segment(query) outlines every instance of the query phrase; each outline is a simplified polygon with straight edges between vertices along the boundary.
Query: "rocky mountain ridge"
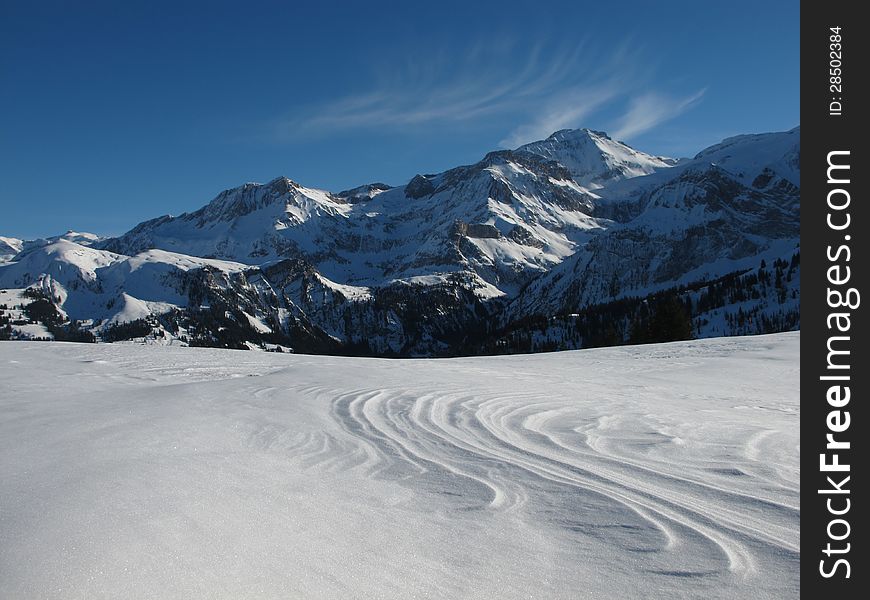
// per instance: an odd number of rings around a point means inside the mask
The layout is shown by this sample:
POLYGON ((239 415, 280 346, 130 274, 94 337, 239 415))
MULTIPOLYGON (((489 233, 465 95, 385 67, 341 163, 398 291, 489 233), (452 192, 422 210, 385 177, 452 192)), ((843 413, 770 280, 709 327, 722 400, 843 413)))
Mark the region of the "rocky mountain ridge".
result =
MULTIPOLYGON (((308 188, 285 177, 224 191, 197 211, 145 221, 118 238, 104 239, 72 233, 39 242, 3 241, 9 248, 0 267, 0 287, 35 289, 54 305, 61 321, 75 322, 98 336, 125 323, 145 323, 135 331, 185 343, 292 348, 300 351, 395 355, 446 355, 492 351, 494 339, 518 323, 584 311, 632 298, 643 298, 756 271, 762 262, 792 265, 798 252, 800 131, 734 137, 681 161, 644 154, 593 130, 566 130, 514 150, 492 151, 479 162, 436 174, 416 175, 403 187, 374 183, 336 193, 308 188)), ((755 308, 770 322, 799 326, 790 316, 799 304, 799 286, 791 285, 788 302, 765 301, 755 308)), ((696 335, 713 334, 697 325, 703 317, 690 305, 684 309, 696 335)), ((614 344, 629 340, 630 332, 625 328, 614 344)), ((788 275, 799 284, 799 267, 788 275)), ((684 302, 687 293, 674 291, 684 302)))

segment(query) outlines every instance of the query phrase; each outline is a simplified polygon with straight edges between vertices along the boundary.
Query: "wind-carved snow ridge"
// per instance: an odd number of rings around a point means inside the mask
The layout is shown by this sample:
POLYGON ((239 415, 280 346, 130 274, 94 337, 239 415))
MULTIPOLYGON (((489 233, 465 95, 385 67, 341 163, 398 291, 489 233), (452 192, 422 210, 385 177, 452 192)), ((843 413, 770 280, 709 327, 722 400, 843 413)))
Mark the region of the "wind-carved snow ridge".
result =
MULTIPOLYGON (((652 462, 645 454, 659 444, 683 444, 683 440, 660 430, 656 418, 605 416, 591 421, 577 404, 569 400, 540 402, 537 394, 466 396, 459 394, 409 396, 400 390, 358 390, 337 399, 333 410, 347 431, 367 441, 382 460, 369 473, 398 475, 415 489, 464 498, 464 509, 512 511, 527 508, 531 498, 548 497, 544 507, 533 507, 532 512, 546 511, 550 519, 574 533, 591 535, 605 525, 598 515, 577 515, 576 503, 591 506, 596 502, 610 504, 605 521, 624 511, 619 527, 632 531, 613 537, 628 550, 662 554, 658 571, 694 578, 726 571, 745 576, 757 572, 748 544, 770 547, 774 552, 797 555, 799 547, 790 530, 799 517, 799 506, 760 496, 756 496, 681 474, 673 465, 660 459, 652 462), (686 549, 691 557, 704 557, 703 567, 686 565, 686 549), (643 430, 639 449, 635 435, 643 430), (534 490, 529 489, 528 480, 534 479, 534 490), (680 546, 680 553, 667 553, 680 546)), ((740 469, 712 467, 710 472, 736 477, 748 475, 740 469)))
MULTIPOLYGON (((369 474, 399 478, 410 488, 457 499, 449 510, 502 511, 520 519, 545 520, 570 537, 604 537, 624 552, 645 554, 647 572, 661 575, 691 578, 722 577, 745 579, 760 575, 755 553, 774 554, 797 562, 800 544, 794 533, 800 512, 796 497, 783 501, 776 494, 747 492, 722 483, 721 478, 736 481, 759 474, 752 465, 741 468, 710 466, 704 471, 686 475, 680 464, 669 461, 672 445, 683 450, 687 441, 671 433, 658 416, 609 414, 590 419, 588 407, 568 398, 543 401, 538 393, 430 394, 414 397, 401 390, 357 390, 336 399, 333 412, 347 432, 366 441, 381 460, 364 463, 369 474)), ((758 435, 745 440, 746 457, 758 435)))
POLYGON ((41 598, 247 596, 324 598, 353 597, 646 598, 792 598, 799 592, 799 333, 520 356, 437 360, 394 360, 242 353, 211 349, 0 342, 0 492, 4 515, 0 523, 0 579, 8 596, 41 598))

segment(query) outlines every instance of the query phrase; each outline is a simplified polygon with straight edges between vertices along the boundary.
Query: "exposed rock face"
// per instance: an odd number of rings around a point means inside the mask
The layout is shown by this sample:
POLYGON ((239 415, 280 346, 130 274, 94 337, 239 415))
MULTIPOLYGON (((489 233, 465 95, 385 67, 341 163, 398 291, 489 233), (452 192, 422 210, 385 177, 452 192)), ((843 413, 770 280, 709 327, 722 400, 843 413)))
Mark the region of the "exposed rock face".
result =
POLYGON ((434 187, 430 181, 425 177, 421 175, 417 175, 405 186, 405 194, 408 198, 417 199, 430 195, 434 192, 434 187))
POLYGON ((537 248, 543 247, 543 243, 538 239, 527 229, 520 225, 515 225, 510 231, 507 237, 516 243, 537 248))
POLYGON ((473 238, 486 239, 497 239, 501 237, 499 230, 494 225, 481 223, 468 224, 466 236, 473 238))
POLYGON ((497 239, 501 237, 501 233, 494 225, 483 223, 466 223, 458 219, 454 224, 453 231, 453 235, 457 237, 465 237, 483 239, 497 239))
POLYGON ((391 189, 391 186, 383 183, 373 183, 346 190, 335 194, 336 198, 340 199, 352 204, 369 201, 375 196, 380 193, 391 189))

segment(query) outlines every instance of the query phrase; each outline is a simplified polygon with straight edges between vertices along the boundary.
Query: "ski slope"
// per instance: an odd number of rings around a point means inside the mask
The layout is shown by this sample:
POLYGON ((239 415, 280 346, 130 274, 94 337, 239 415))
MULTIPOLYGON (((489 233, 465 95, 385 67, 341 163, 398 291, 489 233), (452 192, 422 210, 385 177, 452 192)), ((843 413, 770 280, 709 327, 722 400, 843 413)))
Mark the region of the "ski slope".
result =
POLYGON ((412 360, 361 359, 151 346, 0 342, 0 597, 21 598, 794 598, 799 593, 799 332, 775 335, 508 357, 412 360))

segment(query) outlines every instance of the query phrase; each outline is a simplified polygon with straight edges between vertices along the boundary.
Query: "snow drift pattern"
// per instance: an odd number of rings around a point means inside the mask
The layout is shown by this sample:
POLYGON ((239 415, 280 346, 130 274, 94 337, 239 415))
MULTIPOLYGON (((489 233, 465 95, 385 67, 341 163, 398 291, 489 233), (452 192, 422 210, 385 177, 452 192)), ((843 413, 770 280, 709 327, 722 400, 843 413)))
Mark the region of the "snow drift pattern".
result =
POLYGON ((91 345, 0 343, 0 481, 4 519, 0 519, 0 580, 9 597, 76 598, 278 597, 671 598, 792 598, 799 592, 799 333, 527 356, 414 361, 228 353, 220 350, 91 345))

